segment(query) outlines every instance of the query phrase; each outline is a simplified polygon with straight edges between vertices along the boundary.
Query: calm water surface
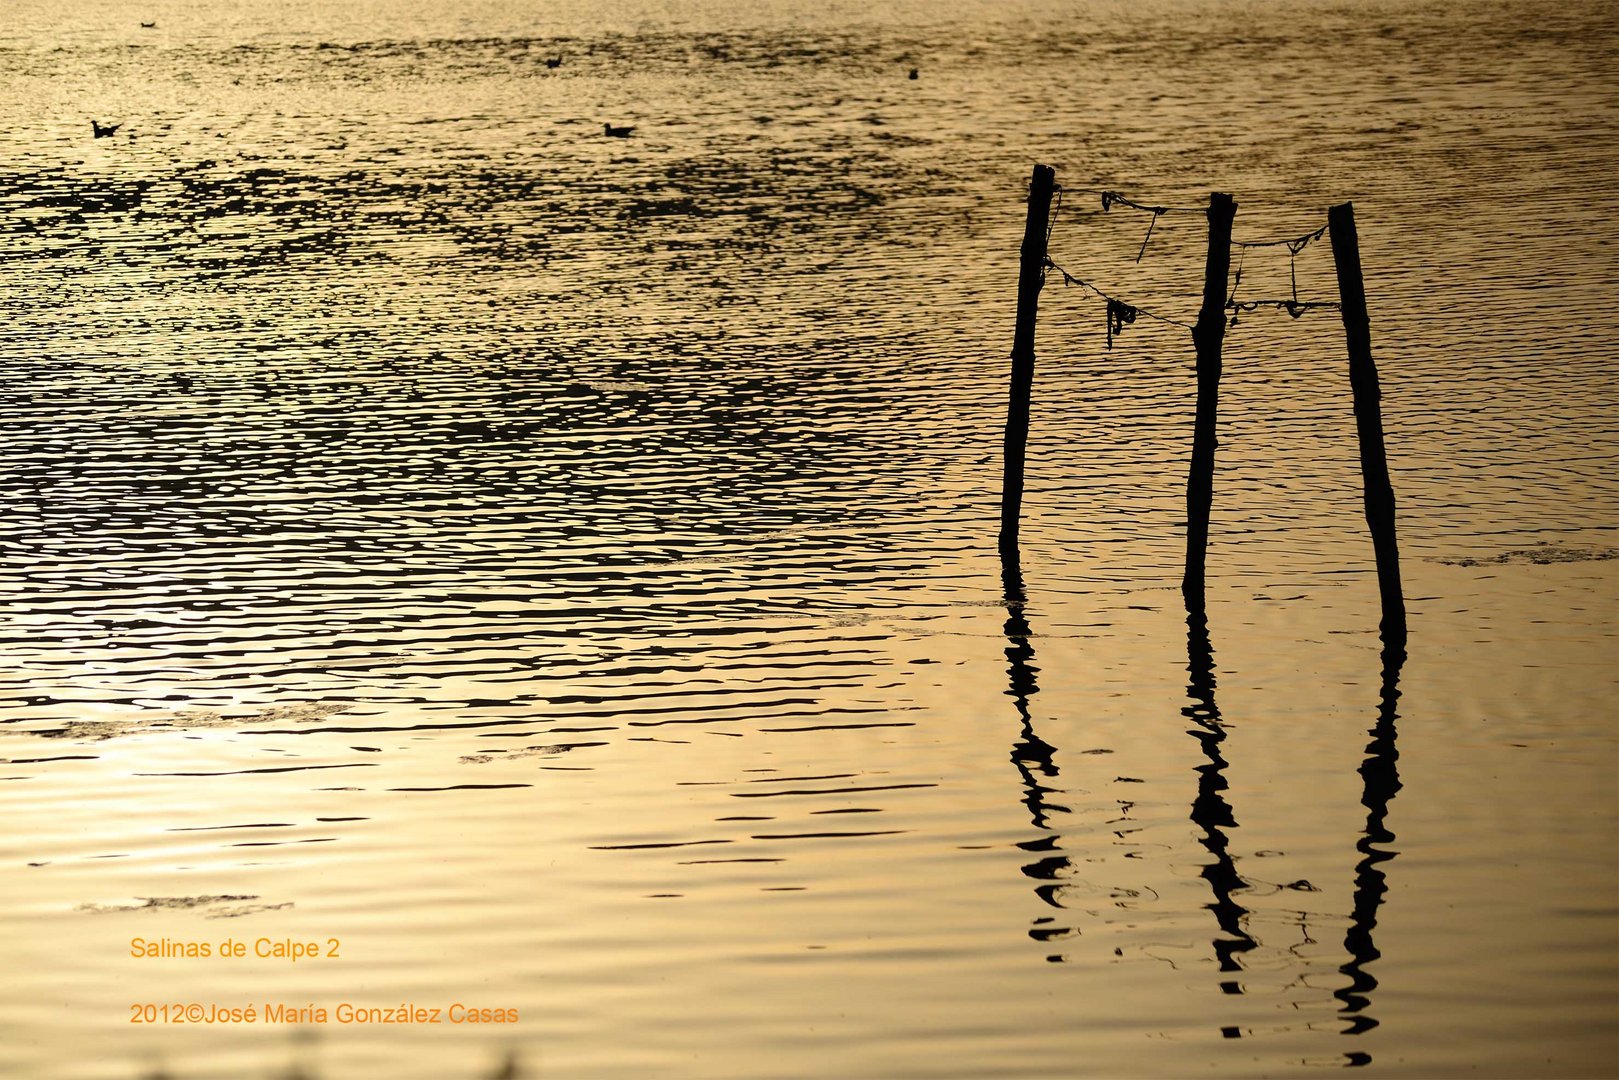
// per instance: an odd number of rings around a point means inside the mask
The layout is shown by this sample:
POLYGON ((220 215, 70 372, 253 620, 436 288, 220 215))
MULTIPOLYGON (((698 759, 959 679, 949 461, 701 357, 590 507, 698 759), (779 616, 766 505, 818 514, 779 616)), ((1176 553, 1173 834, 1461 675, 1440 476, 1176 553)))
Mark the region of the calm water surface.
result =
MULTIPOLYGON (((0 599, 0 1076, 40 1078, 417 1077, 697 1078, 1302 1076, 1349 1066, 1387 1077, 1619 1075, 1619 756, 1613 720, 1619 431, 1615 419, 1616 17, 1608 4, 1466 3, 640 3, 79 3, 21 2, 0 27, 0 290, 0 599), (1194 377, 1185 330, 1143 317, 1107 348, 1102 301, 1054 279, 1045 290, 1020 582, 992 552, 1023 185, 1038 160, 1066 185, 1051 252, 1070 271, 1169 320, 1192 321, 1201 283, 1201 217, 1149 215, 1101 207, 1096 188, 1180 206, 1235 192, 1238 239, 1284 239, 1317 229, 1329 204, 1354 199, 1380 369, 1412 627, 1407 658, 1383 655, 1337 314, 1244 313, 1227 336, 1207 627, 1188 630, 1178 591, 1194 377), (340 940, 333 959, 132 958, 129 941, 340 940), (327 1024, 130 1024, 132 1004, 326 1007, 327 1024), (516 1009, 517 1024, 339 1024, 339 1004, 516 1009)), ((1333 298, 1326 242, 1246 251, 1239 299, 1333 298)))

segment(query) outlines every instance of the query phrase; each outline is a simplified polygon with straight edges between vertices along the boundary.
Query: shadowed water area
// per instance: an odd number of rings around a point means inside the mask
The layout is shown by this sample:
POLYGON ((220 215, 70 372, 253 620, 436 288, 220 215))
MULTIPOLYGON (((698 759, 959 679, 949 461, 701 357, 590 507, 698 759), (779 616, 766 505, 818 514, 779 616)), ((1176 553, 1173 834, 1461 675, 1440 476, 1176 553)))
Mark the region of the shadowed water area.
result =
MULTIPOLYGON (((1613 719, 1619 471, 1614 291, 1619 23, 1609 4, 1463 3, 672 3, 81 4, 22 2, 0 29, 0 297, 0 972, 0 1076, 48 1080, 316 1077, 1064 1078, 1301 1076, 1349 1066, 1377 1076, 1611 1076, 1619 1068, 1619 763, 1613 719), (1238 241, 1301 237, 1354 200, 1396 497, 1410 641, 1384 648, 1338 312, 1241 311, 1226 335, 1206 621, 1181 608, 1186 473, 1196 390, 1191 343, 1208 232, 1202 215, 1102 208, 1100 189, 1179 207, 1234 193, 1238 241), (1058 171, 1052 259, 1147 312, 1108 342, 1104 300, 1053 273, 1043 292, 1020 558, 995 556, 1006 382, 1028 173, 1037 160, 1058 171), (330 1023, 131 1023, 133 1005, 326 1007, 330 1023), (132 957, 132 940, 315 942, 313 959, 132 957), (339 1004, 515 1010, 515 1024, 342 1024, 339 1004)), ((1337 299, 1326 240, 1233 252, 1238 300, 1337 299)))

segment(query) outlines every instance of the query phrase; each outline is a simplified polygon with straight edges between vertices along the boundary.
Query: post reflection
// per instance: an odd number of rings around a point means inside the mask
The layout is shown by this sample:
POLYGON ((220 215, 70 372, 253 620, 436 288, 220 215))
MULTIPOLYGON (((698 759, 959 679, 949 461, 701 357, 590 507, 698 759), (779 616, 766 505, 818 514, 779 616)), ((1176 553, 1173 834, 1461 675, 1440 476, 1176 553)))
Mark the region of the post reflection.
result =
MULTIPOLYGON (((1399 854, 1389 846, 1397 838, 1385 825, 1390 803, 1402 786, 1398 775, 1396 734, 1398 683, 1406 657, 1403 634, 1384 640, 1379 710, 1359 773, 1363 780, 1362 804, 1367 808, 1366 826, 1355 847, 1361 856, 1356 866, 1351 922, 1344 944, 1350 958, 1339 970, 1349 978, 1348 985, 1334 992, 1341 1005, 1339 1012, 1347 1024, 1342 1033, 1357 1036, 1378 1026, 1378 1021, 1369 1014, 1370 996, 1379 983, 1367 967, 1381 956, 1372 939, 1379 910, 1388 888, 1384 866, 1399 854)), ((1370 1063, 1369 1054, 1347 1054, 1350 1066, 1370 1063)))
MULTIPOLYGON (((1228 763, 1219 749, 1226 736, 1215 696, 1216 684, 1213 654, 1203 610, 1195 609, 1188 613, 1188 703, 1181 712, 1194 726, 1188 733, 1197 739, 1207 762, 1196 767, 1198 775, 1197 793, 1192 803, 1190 818, 1202 831, 1200 842, 1213 858, 1202 867, 1201 875, 1209 884, 1214 900, 1207 906, 1214 914, 1221 935, 1213 939, 1213 950, 1222 973, 1242 972, 1241 955, 1258 945, 1242 925, 1248 911, 1235 897, 1250 887, 1237 871, 1229 849, 1228 829, 1238 826, 1232 810, 1223 793, 1228 786, 1224 773, 1228 763)), ((1244 993, 1239 979, 1227 978, 1220 985, 1227 994, 1244 993)))
MULTIPOLYGON (((1059 849, 1060 836, 1051 831, 1050 815, 1070 811, 1049 798, 1059 790, 1048 783, 1059 775, 1054 747, 1035 734, 1029 700, 1039 691, 1030 627, 1025 616, 1026 596, 1017 547, 1002 548, 1003 601, 1008 615, 1003 629, 1007 640, 1008 688, 1019 718, 1020 730, 1009 757, 1021 777, 1022 799, 1033 825, 1049 834, 1018 844, 1020 849, 1040 857, 1022 867, 1022 873, 1038 882, 1034 891, 1052 909, 1063 910, 1059 895, 1071 859, 1059 849)), ((1035 918, 1028 936, 1043 943, 1071 936, 1074 930, 1053 915, 1035 918)), ((1050 962, 1062 962, 1064 957, 1057 953, 1047 957, 1050 962)))
MULTIPOLYGON (((1379 983, 1368 967, 1382 955, 1373 943, 1378 913, 1388 889, 1384 866, 1399 854, 1389 846, 1396 838, 1386 825, 1390 803, 1402 786, 1396 764, 1399 681, 1406 657, 1402 635, 1384 638, 1379 709, 1359 772, 1363 781, 1362 804, 1367 810, 1366 824, 1355 846, 1358 853, 1350 923, 1343 946, 1350 959, 1339 967, 1349 984, 1334 992, 1345 1035, 1360 1035, 1379 1026, 1370 1014, 1371 994, 1379 983)), ((1188 615, 1188 705, 1182 709, 1207 761, 1197 767, 1198 787, 1190 818, 1202 831, 1201 842, 1212 858, 1200 871, 1214 895, 1210 907, 1221 933, 1212 944, 1222 974, 1243 971, 1242 954, 1259 947, 1244 925, 1250 911, 1237 898, 1251 886, 1237 871, 1229 849, 1229 831, 1238 825, 1225 795, 1227 763, 1220 749, 1226 735, 1217 702, 1213 653, 1203 612, 1195 611, 1188 615)), ((1344 1064, 1351 1068, 1371 1064, 1371 1054, 1359 1050, 1344 1053, 1344 1064)), ((1226 994, 1243 994, 1241 982, 1229 977, 1220 983, 1226 994)), ((1231 1038, 1242 1034, 1238 1028, 1224 1028, 1221 1032, 1231 1038)))

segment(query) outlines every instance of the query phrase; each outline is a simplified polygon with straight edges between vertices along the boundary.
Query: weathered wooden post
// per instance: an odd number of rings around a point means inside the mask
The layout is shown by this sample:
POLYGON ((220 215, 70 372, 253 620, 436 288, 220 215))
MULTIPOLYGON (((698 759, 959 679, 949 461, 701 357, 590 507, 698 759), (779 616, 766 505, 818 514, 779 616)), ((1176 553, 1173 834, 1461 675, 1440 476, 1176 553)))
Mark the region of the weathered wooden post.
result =
POLYGON ((1010 552, 1015 556, 1017 548, 1035 356, 1034 341, 1038 296, 1044 280, 1049 213, 1055 185, 1053 168, 1036 164, 1031 177, 1025 231, 1021 247, 1021 261, 1007 419, 1004 442, 1004 478, 999 548, 1003 556, 1010 552))
POLYGON ((1406 622, 1395 529, 1395 501, 1388 473, 1381 416, 1379 379, 1370 348, 1369 322, 1352 203, 1345 203, 1328 209, 1328 225, 1339 288, 1363 478, 1365 516, 1372 536, 1382 605, 1381 632, 1386 645, 1402 645, 1406 636, 1406 622))
POLYGON ((1182 595, 1189 615, 1204 611, 1205 561, 1211 509, 1219 380, 1222 372, 1221 354, 1225 327, 1226 286, 1230 260, 1230 240, 1236 204, 1229 194, 1212 192, 1208 212, 1209 234, 1202 305, 1192 334, 1195 346, 1198 389, 1193 444, 1187 496, 1187 553, 1182 595))

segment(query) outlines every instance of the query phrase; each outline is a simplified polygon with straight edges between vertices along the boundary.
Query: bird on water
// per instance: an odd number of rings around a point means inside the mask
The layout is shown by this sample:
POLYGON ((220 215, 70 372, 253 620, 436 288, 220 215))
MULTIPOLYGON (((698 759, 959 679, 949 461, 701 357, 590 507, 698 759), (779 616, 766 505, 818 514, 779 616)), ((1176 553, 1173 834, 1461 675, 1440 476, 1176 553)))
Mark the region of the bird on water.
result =
POLYGON ((604 134, 609 137, 628 138, 634 130, 634 126, 616 126, 609 123, 604 123, 604 134))
POLYGON ((556 69, 562 64, 563 58, 561 54, 554 57, 549 57, 545 58, 545 64, 548 69, 556 69))
POLYGON ((122 125, 118 124, 103 125, 93 119, 92 120, 93 137, 98 139, 115 135, 122 125))

